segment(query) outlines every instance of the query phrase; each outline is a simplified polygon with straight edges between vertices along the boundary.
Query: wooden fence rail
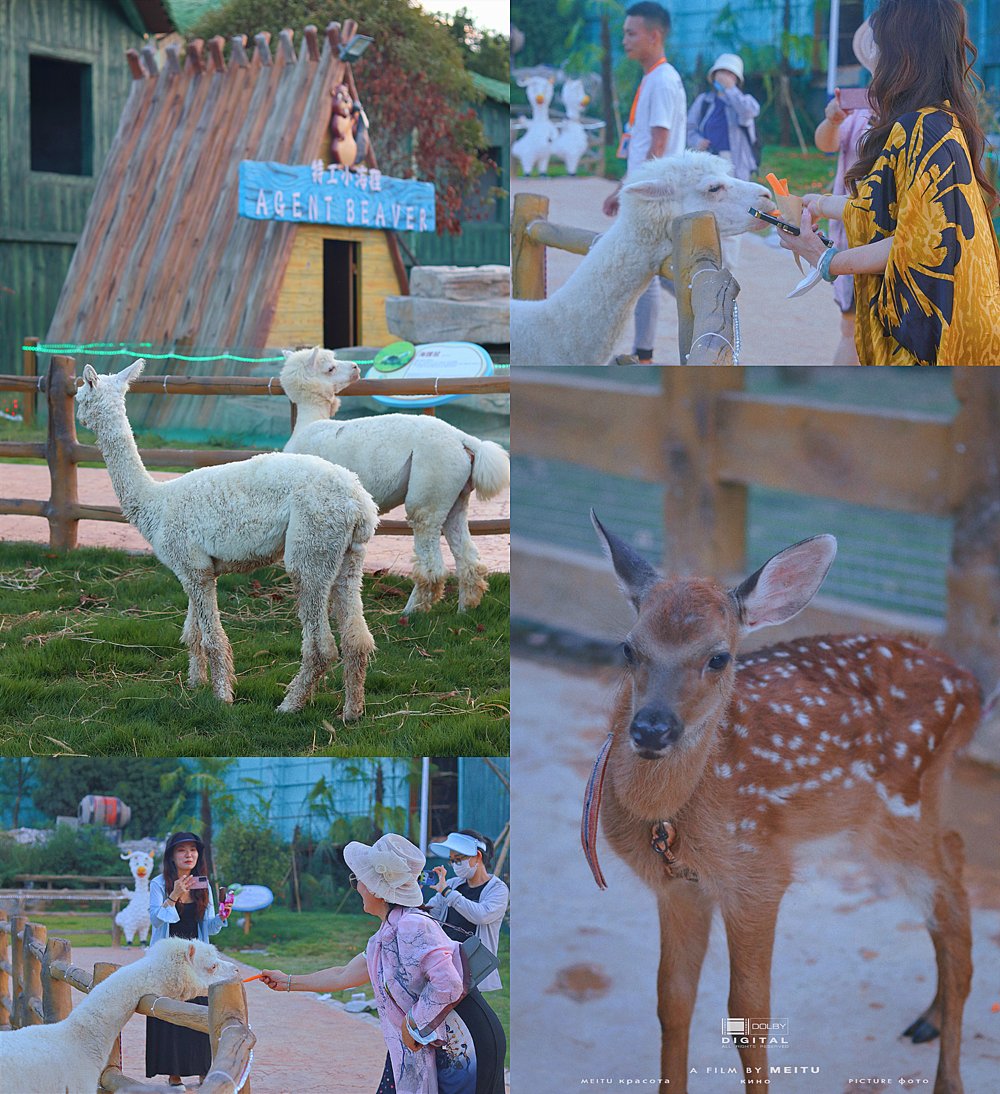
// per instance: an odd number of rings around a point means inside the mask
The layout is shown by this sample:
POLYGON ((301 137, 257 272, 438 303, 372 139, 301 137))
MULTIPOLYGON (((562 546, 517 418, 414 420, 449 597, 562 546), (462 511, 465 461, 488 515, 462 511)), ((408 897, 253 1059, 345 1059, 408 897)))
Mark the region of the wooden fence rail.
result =
MULTIPOLYGON (((706 370, 660 369, 660 389, 621 385, 610 370, 593 379, 552 369, 518 371, 513 454, 567 462, 603 473, 662 485, 664 567, 670 572, 706 572, 728 580, 746 571, 747 488, 758 486, 855 504, 952 519, 945 619, 937 620, 884 611, 820 595, 791 625, 761 634, 762 643, 802 634, 870 629, 918 631, 932 638, 975 673, 987 690, 997 685, 1000 670, 1000 368, 956 368, 950 371, 959 409, 955 416, 861 409, 799 399, 757 396, 743 391, 744 369, 706 370)), ((609 638, 617 624, 629 627, 628 613, 603 560, 533 540, 528 533, 512 540, 512 565, 517 574, 511 614, 597 637, 609 638)))
MULTIPOLYGON (((65 939, 48 937, 47 928, 18 915, 12 919, 0 911, 0 1031, 62 1021, 72 1012, 72 988, 86 994, 121 966, 107 962, 95 962, 93 975, 72 964, 71 944, 65 939)), ((212 1051, 212 1067, 201 1087, 207 1094, 250 1094, 249 1070, 256 1038, 249 1027, 245 991, 239 980, 210 985, 208 1007, 149 995, 140 998, 136 1012, 209 1034, 212 1051)), ((137 1094, 170 1093, 168 1088, 129 1077, 122 1072, 121 1038, 119 1034, 100 1079, 99 1094, 137 1094)))
MULTIPOLYGON (((77 439, 73 400, 81 381, 76 376, 76 361, 73 357, 54 355, 48 372, 37 377, 0 375, 0 391, 45 392, 48 408, 48 436, 46 442, 0 442, 0 458, 44 458, 48 461, 51 483, 49 500, 0 497, 0 514, 46 517, 50 526, 50 547, 54 550, 70 550, 77 546, 79 520, 98 520, 129 523, 118 507, 82 505, 79 501, 77 467, 82 462, 103 460, 97 446, 80 444, 77 439)), ((278 377, 201 377, 171 376, 141 377, 131 383, 130 390, 142 394, 225 395, 229 394, 285 396, 278 377)), ((342 389, 343 396, 480 394, 509 393, 509 377, 500 375, 480 378, 382 381, 359 380, 342 389)), ((268 449, 207 450, 169 449, 140 449, 140 455, 147 466, 204 467, 248 459, 268 449)), ((509 534, 509 519, 470 519, 468 528, 473 535, 509 534)), ((412 535, 410 524, 402 520, 381 520, 376 533, 387 535, 412 535)))
MULTIPOLYGON (((682 365, 734 365, 738 358, 738 340, 734 306, 740 286, 722 263, 720 238, 714 214, 693 213, 674 219, 672 227, 673 253, 662 265, 657 275, 673 280, 677 298, 679 358, 682 365)), ((587 254, 599 233, 552 223, 548 219, 549 199, 540 195, 520 194, 515 196, 512 224, 512 294, 515 299, 538 300, 546 298, 546 247, 582 255, 587 254)), ((516 330, 512 330, 512 341, 516 342, 516 330)))

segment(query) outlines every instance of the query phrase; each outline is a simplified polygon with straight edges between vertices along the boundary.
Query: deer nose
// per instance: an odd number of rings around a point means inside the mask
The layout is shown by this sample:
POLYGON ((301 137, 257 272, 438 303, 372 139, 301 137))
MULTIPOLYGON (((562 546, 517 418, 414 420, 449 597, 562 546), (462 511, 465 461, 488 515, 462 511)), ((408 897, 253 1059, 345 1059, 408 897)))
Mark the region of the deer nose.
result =
POLYGON ((646 706, 637 711, 630 725, 630 734, 634 747, 641 753, 658 753, 675 743, 680 737, 683 731, 683 725, 672 711, 664 707, 646 706))

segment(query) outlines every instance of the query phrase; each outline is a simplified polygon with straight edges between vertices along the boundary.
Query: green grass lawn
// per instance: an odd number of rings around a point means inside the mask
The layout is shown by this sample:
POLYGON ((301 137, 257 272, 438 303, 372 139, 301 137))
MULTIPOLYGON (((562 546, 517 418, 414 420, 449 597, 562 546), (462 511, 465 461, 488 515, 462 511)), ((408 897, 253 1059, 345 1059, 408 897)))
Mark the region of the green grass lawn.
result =
POLYGON ((509 749, 509 575, 491 575, 489 592, 475 612, 459 615, 454 581, 449 581, 445 597, 431 612, 400 618, 410 586, 409 579, 386 574, 366 576, 363 594, 366 618, 379 650, 368 671, 366 717, 347 727, 341 721, 341 672, 336 665, 319 689, 315 703, 296 715, 278 715, 275 709, 298 666, 301 635, 288 576, 279 567, 219 579, 219 603, 238 674, 234 705, 219 704, 208 688, 186 688, 187 656, 180 639, 187 601, 175 576, 152 557, 105 549, 81 549, 59 556, 36 544, 0 543, 0 754, 259 755, 506 755, 509 749))

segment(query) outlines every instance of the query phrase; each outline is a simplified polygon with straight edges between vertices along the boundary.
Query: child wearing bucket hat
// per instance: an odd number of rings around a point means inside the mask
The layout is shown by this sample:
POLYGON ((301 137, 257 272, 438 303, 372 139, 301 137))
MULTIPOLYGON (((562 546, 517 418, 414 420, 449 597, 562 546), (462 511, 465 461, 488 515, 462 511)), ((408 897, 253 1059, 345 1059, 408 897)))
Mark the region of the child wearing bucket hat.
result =
MULTIPOLYGON (((205 875, 204 848, 202 840, 192 832, 176 832, 170 836, 164 849, 161 874, 150 882, 150 917, 152 928, 151 944, 168 937, 196 939, 206 942, 228 924, 229 907, 225 907, 216 914, 211 887, 199 888, 195 879, 205 875)), ((171 1085, 182 1086, 182 1075, 198 1075, 203 1079, 211 1067, 211 1048, 208 1034, 147 1016, 146 1025, 146 1076, 167 1075, 171 1085)), ((190 1001, 208 1007, 208 996, 200 996, 190 1001)))
POLYGON ((457 944, 447 937, 439 924, 419 907, 424 902, 419 880, 426 856, 406 838, 390 832, 370 846, 351 841, 342 852, 366 912, 382 921, 364 950, 344 966, 328 968, 311 974, 290 975, 278 970, 262 970, 261 981, 274 992, 309 991, 330 993, 371 983, 389 1057, 375 1094, 503 1094, 503 1052, 491 1060, 485 1044, 482 1051, 458 1013, 466 1000, 457 944))
POLYGON ((759 166, 755 152, 756 137, 755 120, 760 114, 760 105, 753 95, 743 92, 744 66, 741 56, 724 52, 713 63, 707 75, 711 89, 696 98, 687 114, 687 129, 688 147, 722 156, 732 162, 734 176, 748 181, 759 166))

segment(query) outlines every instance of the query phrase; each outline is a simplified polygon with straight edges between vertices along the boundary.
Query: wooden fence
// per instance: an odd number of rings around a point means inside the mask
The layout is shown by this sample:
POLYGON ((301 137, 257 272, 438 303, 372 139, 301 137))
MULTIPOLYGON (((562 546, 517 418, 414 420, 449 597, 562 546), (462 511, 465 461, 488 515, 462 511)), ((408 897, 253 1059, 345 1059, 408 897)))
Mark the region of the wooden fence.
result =
MULTIPOLYGON (((37 377, 0 375, 0 391, 45 392, 48 409, 48 433, 46 442, 0 442, 0 458, 32 457, 46 459, 52 480, 49 500, 0 498, 0 513, 46 517, 50 528, 50 548, 63 551, 77 547, 78 523, 83 519, 129 523, 118 507, 82 505, 79 500, 77 466, 82 461, 102 461, 97 446, 80 444, 77 439, 73 400, 79 385, 74 357, 54 355, 48 372, 37 377)), ((278 378, 249 377, 144 376, 132 382, 129 390, 145 394, 227 395, 231 394, 285 396, 278 378)), ((427 395, 509 393, 508 376, 459 379, 356 381, 342 390, 341 395, 427 395)), ((140 449, 140 455, 147 466, 201 467, 248 459, 264 450, 240 449, 230 450, 140 449)), ((482 519, 468 521, 472 535, 509 534, 509 519, 482 519)), ((377 531, 381 534, 408 535, 413 533, 407 521, 381 520, 377 531)))
MULTIPOLYGON (((734 307, 740 286, 723 264, 717 222, 711 213, 693 213, 674 219, 672 227, 673 252, 658 274, 674 281, 678 312, 679 363, 683 365, 732 365, 738 362, 738 342, 734 307)), ((545 248, 550 247, 576 254, 587 255, 598 233, 551 223, 548 219, 549 198, 532 194, 516 194, 512 223, 512 294, 515 299, 538 300, 547 297, 545 248)), ((516 331, 512 331, 512 341, 516 341, 516 331)))
MULTIPOLYGON (((130 898, 122 896, 121 889, 134 883, 134 879, 130 877, 119 879, 106 878, 97 880, 118 882, 114 890, 100 886, 84 889, 54 888, 50 882, 46 887, 25 887, 0 889, 0 909, 19 916, 43 914, 48 904, 83 905, 90 907, 97 905, 110 905, 101 911, 72 909, 72 914, 79 918, 104 920, 108 926, 96 925, 90 928, 63 929, 62 933, 69 935, 90 935, 110 930, 113 946, 123 945, 124 931, 115 921, 115 917, 130 898)), ((43 875, 47 878, 71 877, 93 883, 96 879, 71 875, 43 875)), ((20 882, 28 879, 30 875, 17 875, 13 880, 20 882)))
MULTIPOLYGON (((0 1031, 62 1021, 72 1012, 72 988, 87 993, 121 966, 108 962, 96 962, 92 976, 73 964, 70 942, 62 938, 49 938, 45 925, 32 923, 22 916, 11 918, 0 912, 0 1031)), ((233 1094, 240 1089, 246 1094, 250 1092, 249 1079, 239 1088, 239 1079, 248 1074, 255 1037, 249 1027, 244 986, 237 980, 210 985, 208 1007, 149 995, 141 998, 135 1012, 154 1016, 158 1019, 210 1034, 213 1065, 200 1089, 208 1094, 233 1094)), ((168 1089, 126 1076, 122 1071, 121 1038, 119 1034, 100 1079, 99 1094, 147 1094, 168 1089)))
MULTIPOLYGON (((578 371, 518 369, 515 399, 517 428, 512 434, 515 455, 564 461, 605 473, 663 485, 664 567, 671 572, 702 572, 729 579, 745 572, 748 487, 760 486, 855 504, 953 518, 953 531, 947 575, 947 608, 943 625, 820 596, 791 625, 762 632, 761 643, 797 634, 871 629, 924 631, 971 669, 989 690, 1000 678, 1000 368, 954 368, 951 376, 960 408, 954 418, 913 412, 857 409, 799 399, 750 395, 743 390, 744 369, 661 369, 659 389, 616 384, 614 371, 593 370, 595 379, 581 377, 578 371)), ((627 624, 622 600, 603 560, 517 536, 512 541, 513 615, 608 639, 618 621, 627 624)))

